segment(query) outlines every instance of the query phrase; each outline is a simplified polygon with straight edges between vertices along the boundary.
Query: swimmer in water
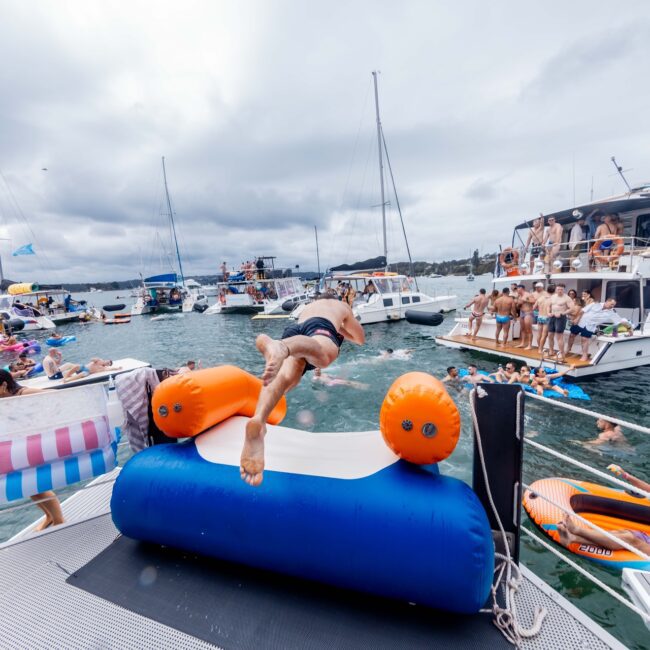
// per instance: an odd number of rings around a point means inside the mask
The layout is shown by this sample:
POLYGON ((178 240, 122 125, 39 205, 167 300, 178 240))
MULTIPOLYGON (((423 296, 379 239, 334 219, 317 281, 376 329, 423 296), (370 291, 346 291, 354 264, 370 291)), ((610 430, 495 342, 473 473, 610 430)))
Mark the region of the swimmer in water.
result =
POLYGON ((331 376, 328 374, 323 374, 319 368, 315 368, 312 381, 321 383, 327 386, 344 386, 362 390, 366 390, 370 385, 359 382, 331 376))
POLYGON ((628 445, 628 442, 619 425, 607 420, 601 418, 596 421, 596 425, 600 433, 595 439, 586 442, 583 444, 592 446, 606 444, 619 444, 628 445))
POLYGON ((299 384, 306 371, 327 367, 337 359, 340 347, 345 339, 361 346, 365 341, 365 333, 348 304, 338 300, 336 295, 328 291, 306 306, 300 315, 298 322, 290 325, 285 329, 279 341, 261 333, 256 340, 256 346, 265 359, 265 368, 262 375, 263 385, 254 415, 247 423, 240 464, 240 474, 243 481, 255 487, 262 483, 264 466, 264 438, 266 434, 266 422, 271 412, 286 393, 299 384))
POLYGON ((390 359, 410 359, 412 355, 413 349, 401 349, 395 350, 391 348, 387 348, 386 350, 381 352, 377 358, 385 360, 390 359))

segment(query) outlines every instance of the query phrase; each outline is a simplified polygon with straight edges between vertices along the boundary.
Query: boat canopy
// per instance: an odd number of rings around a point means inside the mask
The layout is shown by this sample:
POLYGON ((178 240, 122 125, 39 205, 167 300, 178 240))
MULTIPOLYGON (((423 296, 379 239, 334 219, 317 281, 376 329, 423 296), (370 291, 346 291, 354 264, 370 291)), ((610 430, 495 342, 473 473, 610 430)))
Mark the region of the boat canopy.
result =
MULTIPOLYGON (((646 191, 639 192, 638 198, 616 198, 599 201, 575 207, 544 215, 544 218, 554 217, 559 224, 563 225, 575 223, 577 217, 573 214, 577 209, 585 218, 592 214, 599 214, 604 215, 614 213, 622 213, 646 209, 650 209, 650 188, 646 191)), ((527 229, 531 227, 532 223, 537 217, 534 217, 516 226, 515 230, 527 229)))
POLYGON ((144 279, 144 283, 147 285, 155 285, 176 286, 178 282, 178 277, 176 273, 169 273, 149 277, 144 279))

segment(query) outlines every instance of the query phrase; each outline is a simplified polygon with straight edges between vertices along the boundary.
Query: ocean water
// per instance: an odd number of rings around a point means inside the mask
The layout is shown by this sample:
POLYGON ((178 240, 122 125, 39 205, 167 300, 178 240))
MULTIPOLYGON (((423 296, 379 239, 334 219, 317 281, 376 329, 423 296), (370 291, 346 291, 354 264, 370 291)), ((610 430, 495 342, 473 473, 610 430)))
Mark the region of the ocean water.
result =
MULTIPOLYGON (((434 336, 452 329, 454 314, 450 314, 439 328, 411 325, 405 322, 366 326, 366 344, 358 347, 345 342, 338 360, 327 371, 330 375, 358 381, 365 386, 355 389, 312 382, 308 374, 288 398, 288 414, 283 424, 311 432, 365 430, 377 428, 382 400, 391 383, 402 373, 418 369, 443 378, 447 366, 465 367, 470 361, 491 372, 498 364, 488 356, 449 349, 435 345, 434 336), (410 356, 399 354, 391 360, 379 358, 384 349, 412 350, 410 356)), ((135 316, 129 325, 71 324, 58 328, 65 335, 75 334, 77 341, 60 349, 67 361, 83 362, 94 356, 113 359, 133 357, 151 362, 156 367, 176 367, 191 359, 204 365, 233 364, 260 375, 264 363, 254 345, 255 336, 262 332, 278 337, 286 324, 284 320, 252 321, 249 316, 191 314, 160 320, 135 316)), ((628 448, 588 449, 580 444, 597 436, 595 422, 591 418, 526 400, 526 432, 540 442, 602 470, 614 461, 639 477, 650 478, 650 440, 646 435, 627 430, 628 448)), ((628 646, 639 649, 648 647, 649 633, 640 619, 553 555, 522 536, 522 562, 628 646)), ((650 381, 650 366, 580 382, 593 401, 573 403, 596 411, 650 426, 650 405, 645 394, 650 381)), ((442 471, 471 482, 472 435, 467 394, 454 395, 462 415, 463 431, 457 448, 451 458, 441 464, 442 471)), ((548 476, 564 476, 591 481, 590 476, 557 459, 525 447, 524 481, 528 483, 548 476)), ((481 287, 491 288, 491 276, 478 276, 473 284, 462 278, 419 279, 421 289, 431 294, 457 293, 460 307, 481 287)), ((13 512, 0 512, 0 541, 5 541, 40 514, 35 507, 13 512)), ((620 573, 573 556, 574 560, 615 589, 620 589, 620 573)), ((97 306, 132 301, 124 290, 116 292, 75 295, 97 306)), ((34 332, 28 336, 43 341, 48 333, 34 332)), ((128 447, 120 448, 121 463, 129 457, 128 447)), ((524 514, 524 526, 534 529, 524 514)), ((75 489, 59 492, 62 498, 75 489)), ((4 355, 0 360, 6 363, 10 356, 4 355)))

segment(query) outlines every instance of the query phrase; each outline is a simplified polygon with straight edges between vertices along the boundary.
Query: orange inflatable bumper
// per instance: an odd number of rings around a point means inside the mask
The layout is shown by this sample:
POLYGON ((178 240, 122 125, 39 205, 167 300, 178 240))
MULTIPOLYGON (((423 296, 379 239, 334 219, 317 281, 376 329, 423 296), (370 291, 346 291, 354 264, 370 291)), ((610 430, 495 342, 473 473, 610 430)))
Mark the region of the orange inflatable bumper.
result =
POLYGON ((422 465, 436 463, 448 457, 454 450, 459 437, 461 425, 459 412, 454 402, 448 394, 442 382, 430 375, 422 372, 410 372, 399 377, 390 387, 383 402, 380 413, 380 429, 386 443, 396 454, 405 460, 422 465))
MULTIPOLYGON (((261 380, 237 367, 225 365, 176 375, 165 380, 153 391, 152 406, 154 420, 159 429, 169 436, 177 438, 194 436, 234 415, 240 415, 250 417, 254 415, 262 384, 261 380)), ((286 414, 286 400, 284 396, 268 417, 268 424, 279 424, 286 414)))

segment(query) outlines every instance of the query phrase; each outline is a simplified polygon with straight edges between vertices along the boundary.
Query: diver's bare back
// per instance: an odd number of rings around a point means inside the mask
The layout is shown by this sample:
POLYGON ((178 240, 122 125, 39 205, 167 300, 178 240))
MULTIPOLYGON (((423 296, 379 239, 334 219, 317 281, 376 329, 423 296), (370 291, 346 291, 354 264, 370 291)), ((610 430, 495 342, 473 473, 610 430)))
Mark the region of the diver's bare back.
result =
POLYGON ((300 314, 298 322, 303 322, 311 318, 319 317, 328 319, 339 333, 344 336, 346 335, 345 326, 348 321, 354 318, 353 314, 350 308, 347 304, 337 300, 331 299, 321 299, 313 302, 307 305, 300 314))

